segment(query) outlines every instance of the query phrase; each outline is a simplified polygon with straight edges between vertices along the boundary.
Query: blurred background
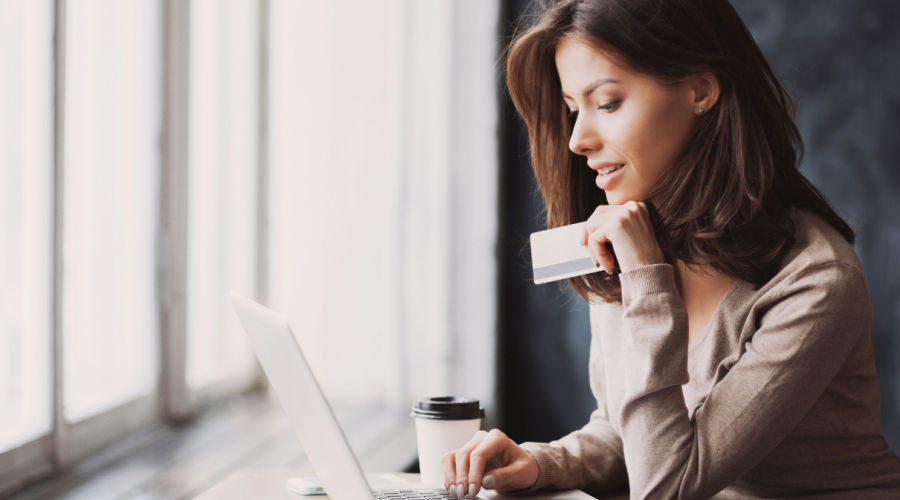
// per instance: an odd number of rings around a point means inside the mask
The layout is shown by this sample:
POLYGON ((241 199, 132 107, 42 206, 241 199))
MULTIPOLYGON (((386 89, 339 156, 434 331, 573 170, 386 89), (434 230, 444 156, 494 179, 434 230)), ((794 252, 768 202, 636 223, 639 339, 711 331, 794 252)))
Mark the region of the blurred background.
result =
MULTIPOLYGON (((554 439, 584 424, 594 404, 587 381, 588 315, 584 301, 557 284, 533 286, 526 238, 543 225, 541 200, 528 162, 526 137, 504 90, 501 53, 518 19, 535 8, 526 0, 332 0, 0 0, 0 449, 0 496, 17 493, 17 498, 192 498, 241 467, 309 468, 281 410, 268 399, 259 368, 228 304, 229 290, 254 298, 286 314, 366 470, 415 470, 415 439, 407 410, 420 398, 448 394, 478 398, 487 410, 486 428, 498 426, 518 441, 554 439)), ((807 146, 802 169, 858 232, 856 247, 867 274, 874 311, 873 331, 882 395, 883 428, 894 451, 900 451, 900 279, 895 258, 900 251, 900 142, 897 135, 900 118, 900 3, 884 1, 732 0, 797 105, 797 120, 807 146)))

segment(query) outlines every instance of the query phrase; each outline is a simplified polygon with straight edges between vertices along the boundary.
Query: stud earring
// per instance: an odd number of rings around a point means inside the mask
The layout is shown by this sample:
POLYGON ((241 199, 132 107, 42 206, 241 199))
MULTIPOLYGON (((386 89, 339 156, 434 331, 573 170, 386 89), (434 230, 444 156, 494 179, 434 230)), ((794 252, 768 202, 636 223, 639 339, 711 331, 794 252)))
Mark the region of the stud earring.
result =
POLYGON ((698 107, 697 112, 698 115, 703 115, 705 111, 703 107, 698 107))

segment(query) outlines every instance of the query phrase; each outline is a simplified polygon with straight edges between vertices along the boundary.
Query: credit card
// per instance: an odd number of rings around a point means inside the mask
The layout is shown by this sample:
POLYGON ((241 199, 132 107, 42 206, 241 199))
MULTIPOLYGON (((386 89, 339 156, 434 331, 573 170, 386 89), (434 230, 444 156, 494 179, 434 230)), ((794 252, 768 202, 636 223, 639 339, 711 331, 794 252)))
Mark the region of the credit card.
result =
POLYGON ((530 239, 533 270, 535 284, 540 284, 601 271, 604 269, 595 265, 586 245, 581 245, 585 228, 585 222, 574 224, 532 233, 530 239))

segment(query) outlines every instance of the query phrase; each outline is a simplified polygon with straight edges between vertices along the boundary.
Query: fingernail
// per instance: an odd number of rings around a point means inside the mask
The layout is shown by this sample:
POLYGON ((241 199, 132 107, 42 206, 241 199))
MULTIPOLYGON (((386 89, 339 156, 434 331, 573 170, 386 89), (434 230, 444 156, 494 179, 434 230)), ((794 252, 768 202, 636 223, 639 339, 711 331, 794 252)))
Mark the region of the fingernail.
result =
POLYGON ((458 483, 457 486, 456 490, 457 498, 464 498, 465 494, 464 487, 462 483, 458 483))
POLYGON ((488 475, 483 478, 482 483, 483 487, 489 489, 493 489, 495 485, 495 480, 493 476, 492 475, 488 475))
POLYGON ((450 495, 454 498, 458 498, 456 493, 457 487, 456 489, 456 485, 451 485, 448 487, 448 491, 450 495))
POLYGON ((476 495, 476 487, 474 483, 470 483, 468 492, 470 497, 475 497, 476 495))

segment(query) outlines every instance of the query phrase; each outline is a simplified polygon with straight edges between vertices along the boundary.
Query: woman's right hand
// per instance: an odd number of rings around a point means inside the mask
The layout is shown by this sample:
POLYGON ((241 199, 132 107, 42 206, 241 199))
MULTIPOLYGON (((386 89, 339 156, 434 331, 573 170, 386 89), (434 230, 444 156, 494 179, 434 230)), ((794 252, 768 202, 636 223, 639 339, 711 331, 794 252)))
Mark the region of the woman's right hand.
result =
POLYGON ((444 484, 448 491, 458 498, 477 495, 482 487, 499 491, 508 491, 524 489, 531 486, 537 481, 539 472, 538 465, 534 457, 496 428, 489 432, 479 431, 463 447, 445 454, 442 458, 444 473, 444 484))

